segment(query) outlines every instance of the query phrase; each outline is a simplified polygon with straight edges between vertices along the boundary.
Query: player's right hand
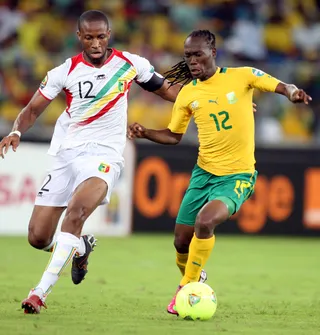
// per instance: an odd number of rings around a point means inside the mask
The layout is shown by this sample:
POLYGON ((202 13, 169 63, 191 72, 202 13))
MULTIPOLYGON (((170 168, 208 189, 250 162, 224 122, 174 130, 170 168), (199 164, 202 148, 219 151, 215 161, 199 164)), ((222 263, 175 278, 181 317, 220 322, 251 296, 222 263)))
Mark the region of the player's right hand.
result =
POLYGON ((140 138, 145 138, 145 136, 146 128, 141 125, 142 124, 136 123, 131 124, 133 125, 128 126, 127 132, 127 136, 129 139, 140 138))
POLYGON ((0 143, 0 155, 4 160, 4 155, 7 154, 7 153, 9 149, 11 145, 13 150, 15 152, 20 143, 20 137, 16 134, 12 134, 3 138, 0 143))

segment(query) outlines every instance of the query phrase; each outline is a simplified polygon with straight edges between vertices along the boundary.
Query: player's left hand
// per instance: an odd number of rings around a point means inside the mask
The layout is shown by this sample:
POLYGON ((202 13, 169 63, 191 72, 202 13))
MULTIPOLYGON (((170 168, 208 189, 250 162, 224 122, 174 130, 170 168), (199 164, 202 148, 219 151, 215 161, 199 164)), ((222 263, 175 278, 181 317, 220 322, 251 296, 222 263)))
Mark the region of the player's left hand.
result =
POLYGON ((305 91, 301 89, 296 89, 292 94, 290 98, 290 101, 294 103, 305 103, 307 106, 311 100, 312 102, 312 99, 305 91))

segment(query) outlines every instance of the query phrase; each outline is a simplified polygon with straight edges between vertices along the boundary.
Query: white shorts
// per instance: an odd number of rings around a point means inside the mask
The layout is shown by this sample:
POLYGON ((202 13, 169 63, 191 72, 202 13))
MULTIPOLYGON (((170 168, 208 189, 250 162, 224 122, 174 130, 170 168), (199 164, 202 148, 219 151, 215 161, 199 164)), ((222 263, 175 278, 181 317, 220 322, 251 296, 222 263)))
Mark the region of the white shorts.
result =
POLYGON ((54 162, 38 193, 34 205, 60 207, 67 207, 75 190, 81 183, 89 178, 94 177, 100 178, 106 182, 108 186, 107 195, 101 204, 108 203, 113 189, 120 176, 121 171, 123 167, 123 158, 115 159, 112 155, 113 152, 104 147, 92 144, 72 149, 65 149, 60 152, 54 158, 54 162))

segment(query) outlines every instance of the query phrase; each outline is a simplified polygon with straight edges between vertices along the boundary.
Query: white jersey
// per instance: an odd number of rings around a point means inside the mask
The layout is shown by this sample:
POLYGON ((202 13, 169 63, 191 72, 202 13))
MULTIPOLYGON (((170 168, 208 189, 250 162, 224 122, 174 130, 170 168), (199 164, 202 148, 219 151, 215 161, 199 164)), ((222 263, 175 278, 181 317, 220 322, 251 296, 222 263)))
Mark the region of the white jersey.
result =
POLYGON ((67 108, 57 121, 49 152, 52 155, 56 155, 60 149, 73 148, 91 142, 109 147, 116 156, 122 156, 126 140, 127 114, 127 100, 130 87, 134 80, 140 83, 147 83, 154 74, 154 69, 148 60, 137 55, 112 49, 112 53, 101 68, 96 68, 85 60, 82 53, 66 60, 63 64, 49 71, 40 86, 39 91, 46 99, 53 100, 63 89, 66 94, 67 108))

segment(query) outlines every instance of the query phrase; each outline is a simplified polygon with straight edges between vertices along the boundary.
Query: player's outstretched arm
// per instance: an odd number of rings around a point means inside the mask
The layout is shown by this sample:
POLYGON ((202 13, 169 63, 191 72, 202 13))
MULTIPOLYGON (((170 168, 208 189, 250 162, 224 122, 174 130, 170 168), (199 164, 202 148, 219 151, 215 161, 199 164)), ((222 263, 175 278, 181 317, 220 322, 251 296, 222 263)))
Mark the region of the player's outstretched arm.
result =
POLYGON ((294 85, 292 84, 288 84, 280 82, 277 86, 275 92, 286 96, 291 102, 296 103, 305 103, 307 106, 311 100, 312 102, 312 98, 304 91, 305 90, 299 89, 294 85))
POLYGON ((154 93, 163 98, 163 99, 168 101, 175 102, 178 95, 183 86, 181 84, 177 84, 171 85, 168 80, 165 79, 162 86, 157 90, 152 93, 154 93))
POLYGON ((20 138, 21 134, 25 133, 30 127, 32 127, 36 120, 50 103, 51 101, 46 99, 37 91, 32 98, 26 107, 22 109, 14 123, 13 128, 11 132, 8 136, 4 137, 0 143, 0 155, 3 159, 4 156, 8 151, 11 145, 14 152, 20 144, 20 138))
POLYGON ((128 127, 127 136, 129 139, 140 138, 144 138, 157 143, 168 145, 175 145, 179 143, 181 141, 183 134, 179 134, 171 132, 167 127, 167 129, 159 130, 148 129, 144 127, 138 123, 134 123, 128 127))

